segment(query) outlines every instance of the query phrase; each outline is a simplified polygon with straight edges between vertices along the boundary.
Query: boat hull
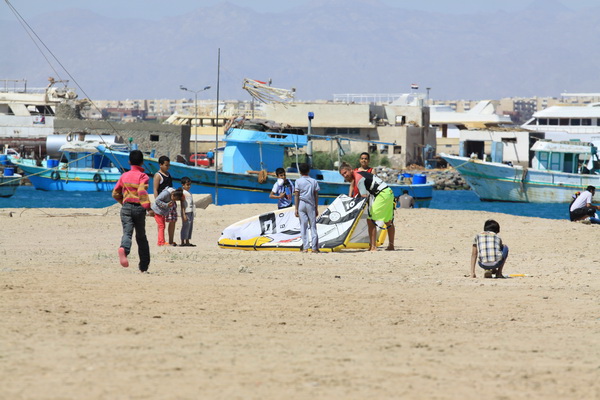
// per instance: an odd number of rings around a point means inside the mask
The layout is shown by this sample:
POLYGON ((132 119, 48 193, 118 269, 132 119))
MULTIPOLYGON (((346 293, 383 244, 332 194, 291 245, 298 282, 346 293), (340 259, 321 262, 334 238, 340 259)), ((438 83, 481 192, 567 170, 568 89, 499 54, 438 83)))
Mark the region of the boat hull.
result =
MULTIPOLYGON (((274 201, 269 195, 277 178, 269 176, 264 183, 258 183, 258 175, 254 174, 228 173, 219 171, 217 175, 213 169, 192 166, 176 162, 171 162, 169 172, 174 180, 176 185, 180 185, 181 178, 186 177, 190 178, 192 182, 191 193, 196 194, 210 194, 218 205, 256 203, 270 203, 274 201), (218 182, 218 191, 216 188, 218 182)), ((419 185, 390 185, 396 196, 400 196, 404 190, 408 190, 410 195, 415 199, 415 208, 429 207, 433 192, 433 182, 419 185)), ((348 194, 350 184, 343 182, 337 182, 319 181, 320 190, 319 195, 319 205, 329 205, 341 194, 348 194)), ((129 166, 129 153, 100 148, 114 165, 122 169, 129 166)), ((146 172, 152 176, 159 171, 158 159, 145 157, 143 166, 146 172)))
POLYGON ((9 176, 0 176, 0 197, 6 198, 10 197, 14 195, 19 185, 20 185, 21 175, 15 175, 9 176))
POLYGON ((61 169, 55 168, 49 169, 42 167, 17 163, 18 167, 23 171, 32 184, 37 190, 54 191, 112 191, 121 174, 117 172, 96 171, 92 171, 73 169, 61 169))
POLYGON ((574 192, 583 190, 590 185, 596 186, 600 185, 600 175, 586 175, 548 171, 534 170, 517 166, 509 166, 504 164, 484 162, 464 157, 452 156, 441 154, 443 158, 459 172, 482 201, 499 201, 533 203, 571 203, 574 192))

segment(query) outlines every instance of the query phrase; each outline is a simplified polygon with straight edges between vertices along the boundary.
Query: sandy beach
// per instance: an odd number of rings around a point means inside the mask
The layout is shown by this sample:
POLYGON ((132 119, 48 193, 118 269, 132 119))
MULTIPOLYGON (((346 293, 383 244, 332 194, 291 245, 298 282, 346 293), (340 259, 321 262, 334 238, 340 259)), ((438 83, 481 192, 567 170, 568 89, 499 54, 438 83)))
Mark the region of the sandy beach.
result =
POLYGON ((121 268, 117 256, 121 233, 118 205, 104 209, 0 209, 2 229, 0 245, 0 399, 578 399, 600 399, 600 262, 592 247, 600 228, 568 222, 480 212, 421 209, 396 211, 397 251, 304 254, 293 252, 249 252, 219 249, 216 243, 223 228, 241 219, 275 209, 273 204, 213 206, 198 210, 193 241, 198 247, 158 247, 155 220, 148 218, 147 227, 152 255, 149 275, 137 271, 137 248, 134 244, 130 268, 121 268), (501 236, 511 251, 504 273, 528 275, 505 279, 467 278, 473 237, 490 217, 501 223, 501 236))

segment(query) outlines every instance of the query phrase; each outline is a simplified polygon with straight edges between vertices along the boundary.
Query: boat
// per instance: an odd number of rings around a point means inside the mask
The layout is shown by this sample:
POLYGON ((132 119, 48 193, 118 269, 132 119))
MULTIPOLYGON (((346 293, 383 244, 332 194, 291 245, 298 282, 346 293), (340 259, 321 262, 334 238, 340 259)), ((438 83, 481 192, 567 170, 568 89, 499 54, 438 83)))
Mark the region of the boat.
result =
POLYGON ((537 140, 530 149, 534 154, 530 167, 526 167, 496 162, 488 162, 475 158, 463 157, 444 154, 440 154, 449 164, 459 172, 482 201, 498 201, 540 203, 568 203, 572 201, 572 197, 575 192, 584 190, 589 185, 600 186, 600 162, 598 158, 597 149, 593 144, 587 142, 573 141, 565 141, 537 140))
MULTIPOLYGON (((583 106, 576 106, 562 105, 552 106, 540 111, 535 112, 531 119, 524 123, 521 127, 529 130, 549 133, 554 132, 563 132, 573 135, 596 135, 597 139, 600 139, 600 103, 593 103, 583 106)), ((574 139, 579 137, 573 136, 574 139)))
POLYGON ((109 159, 97 151, 97 146, 108 141, 114 142, 115 137, 98 138, 98 135, 90 135, 84 140, 74 140, 74 136, 64 135, 53 135, 48 137, 47 149, 49 149, 49 154, 58 154, 57 158, 48 157, 43 160, 28 159, 13 155, 9 157, 10 161, 21 169, 34 187, 38 190, 53 191, 57 190, 70 191, 112 191, 121 174, 118 168, 112 165, 109 159), (52 149, 55 141, 64 142, 55 153, 52 149))
POLYGON ((5 155, 0 154, 0 196, 5 198, 13 196, 20 184, 21 179, 22 175, 15 173, 13 167, 9 165, 8 161, 5 155))
MULTIPOLYGON (((220 169, 199 167, 178 162, 171 161, 169 172, 177 185, 182 177, 189 177, 192 181, 192 194, 210 194, 217 205, 255 203, 271 203, 269 195, 277 178, 273 172, 284 164, 284 152, 291 148, 298 149, 307 146, 309 142, 308 136, 301 130, 277 124, 272 121, 256 120, 244 120, 238 124, 225 128, 225 145, 220 169)), ((320 186, 319 203, 323 205, 329 205, 341 194, 348 194, 349 185, 337 171, 329 170, 311 169, 310 176, 318 180, 320 186)), ((432 197, 434 183, 430 182, 422 174, 421 181, 413 178, 412 184, 389 184, 397 198, 406 189, 415 200, 415 207, 428 207, 432 197)), ((122 145, 102 146, 98 147, 99 151, 107 156, 115 166, 123 171, 129 168, 128 158, 129 154, 127 146, 122 145)), ((159 170, 158 158, 145 156, 143 165, 147 173, 152 176, 159 170)), ((295 169, 291 168, 286 175, 293 180, 299 177, 295 169)))
POLYGON ((26 142, 45 138, 54 133, 54 118, 59 105, 74 100, 78 97, 74 89, 67 87, 68 82, 49 78, 49 84, 44 88, 29 88, 26 80, 14 80, 4 79, 0 80, 0 140, 12 139, 26 142))

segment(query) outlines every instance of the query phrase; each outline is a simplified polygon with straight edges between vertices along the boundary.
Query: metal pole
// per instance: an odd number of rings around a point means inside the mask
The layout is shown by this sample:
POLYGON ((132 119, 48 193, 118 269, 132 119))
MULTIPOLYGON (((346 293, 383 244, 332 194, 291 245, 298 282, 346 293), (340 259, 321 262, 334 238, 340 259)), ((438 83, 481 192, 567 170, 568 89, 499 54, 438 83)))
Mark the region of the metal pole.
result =
POLYGON ((198 111, 197 106, 197 97, 198 93, 199 92, 195 91, 195 101, 194 105, 195 107, 194 118, 195 124, 193 124, 194 126, 194 132, 195 152, 195 161, 194 163, 196 167, 198 164, 198 159, 197 161, 198 156, 197 141, 197 115, 198 111))
POLYGON ((308 116, 308 136, 309 134, 307 145, 307 163, 308 163, 310 167, 312 167, 313 159, 313 149, 311 137, 312 133, 312 120, 314 117, 314 113, 309 111, 308 116))
POLYGON ((194 130, 194 137, 195 147, 194 145, 195 152, 195 156, 194 165, 196 166, 198 165, 197 154, 198 154, 197 149, 197 125, 193 122, 198 120, 198 114, 197 101, 198 93, 205 91, 211 88, 211 86, 205 86, 203 89, 194 91, 187 88, 180 84, 180 89, 184 91, 193 92, 195 96, 194 107, 195 108, 194 112, 194 116, 192 121, 190 124, 190 142, 191 140, 191 131, 194 130))
POLYGON ((215 141, 216 145, 215 150, 215 205, 218 205, 218 153, 219 141, 218 137, 219 127, 219 105, 220 83, 220 47, 218 50, 218 70, 217 79, 216 114, 217 114, 216 119, 216 126, 215 141))

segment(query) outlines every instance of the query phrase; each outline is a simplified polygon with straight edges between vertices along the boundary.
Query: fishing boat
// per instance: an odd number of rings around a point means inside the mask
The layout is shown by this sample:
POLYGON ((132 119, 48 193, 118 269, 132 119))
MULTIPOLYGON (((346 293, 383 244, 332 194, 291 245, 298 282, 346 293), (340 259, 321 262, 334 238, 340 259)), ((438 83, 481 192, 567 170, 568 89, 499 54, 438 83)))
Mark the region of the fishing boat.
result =
POLYGON ((53 135, 48 138, 47 148, 52 155, 52 142, 64 140, 64 144, 59 147, 57 152, 58 158, 47 158, 43 160, 28 159, 14 156, 10 157, 11 162, 21 169, 34 187, 39 190, 52 191, 58 190, 69 191, 112 191, 121 174, 118 168, 114 167, 108 158, 98 152, 97 147, 100 143, 115 142, 115 137, 104 137, 99 140, 98 135, 90 135, 84 140, 74 140, 73 135, 69 141, 69 135, 53 135))
MULTIPOLYGON (((225 127, 225 145, 220 169, 199 167, 178 162, 171 161, 169 172, 177 185, 182 177, 189 177, 192 181, 192 194, 210 194, 218 205, 272 202, 269 195, 277 178, 273 172, 284 164, 284 152, 291 148, 298 149, 308 145, 309 137, 300 130, 276 124, 271 121, 246 120, 239 126, 225 127)), ((349 185, 337 171, 329 170, 311 169, 310 176, 318 180, 320 186, 319 203, 328 206, 341 194, 348 194, 349 185)), ((422 175, 422 182, 414 179, 412 184, 389 184, 396 197, 401 195, 404 189, 416 200, 415 207, 428 207, 433 194, 433 183, 429 182, 422 175)), ((125 170, 129 168, 128 158, 129 154, 127 147, 121 145, 105 146, 98 146, 99 151, 107 156, 118 169, 125 170)), ((160 170, 157 158, 145 156, 143 167, 150 176, 160 170)), ((295 169, 289 169, 287 176, 292 180, 299 177, 295 169)))
POLYGON ((52 135, 54 131, 54 121, 56 112, 59 105, 75 101, 78 97, 74 89, 68 87, 68 81, 55 80, 54 78, 49 78, 49 84, 44 88, 35 88, 29 87, 26 80, 20 80, 0 79, 0 141, 7 143, 17 142, 21 144, 43 142, 47 136, 52 135))
POLYGON ((523 124, 522 128, 529 130, 543 132, 562 132, 570 134, 574 138, 579 138, 583 140, 579 135, 595 135, 596 140, 600 139, 600 103, 592 103, 584 106, 562 105, 552 106, 536 112, 533 114, 532 118, 523 124))
POLYGON ((15 173, 13 167, 7 166, 7 160, 0 155, 0 196, 5 198, 13 196, 20 184, 21 179, 22 175, 15 173))
POLYGON ((498 201, 540 203, 571 203, 574 192, 584 190, 588 185, 600 186, 600 164, 597 152, 597 148, 590 143, 575 141, 564 141, 558 142, 547 140, 539 140, 530 148, 534 155, 530 167, 526 167, 495 162, 486 162, 480 159, 440 154, 447 162, 459 172, 482 201, 498 201))

